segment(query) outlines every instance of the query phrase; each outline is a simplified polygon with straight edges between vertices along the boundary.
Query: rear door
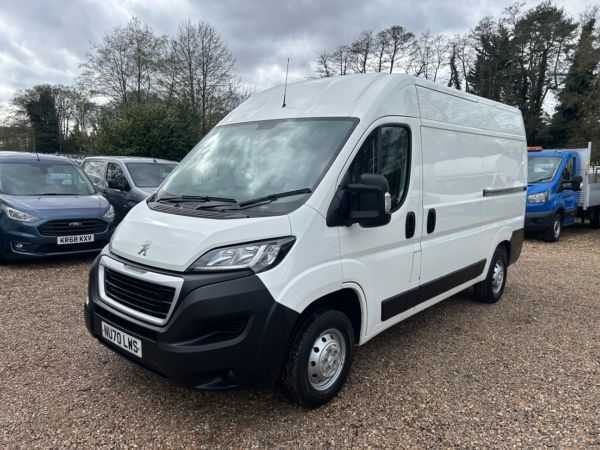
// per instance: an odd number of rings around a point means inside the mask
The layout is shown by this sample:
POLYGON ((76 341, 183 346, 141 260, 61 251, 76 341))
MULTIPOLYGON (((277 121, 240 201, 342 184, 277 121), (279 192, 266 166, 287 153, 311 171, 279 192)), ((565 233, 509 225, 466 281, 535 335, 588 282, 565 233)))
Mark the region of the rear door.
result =
POLYGON ((380 119, 369 127, 346 166, 340 182, 357 183, 363 173, 375 173, 384 175, 388 180, 392 202, 391 222, 386 225, 372 228, 365 228, 357 224, 347 227, 340 227, 340 241, 344 282, 360 284, 368 304, 367 325, 367 334, 373 334, 408 315, 414 305, 409 292, 418 286, 420 265, 419 258, 421 226, 421 172, 418 119, 394 117, 380 119))

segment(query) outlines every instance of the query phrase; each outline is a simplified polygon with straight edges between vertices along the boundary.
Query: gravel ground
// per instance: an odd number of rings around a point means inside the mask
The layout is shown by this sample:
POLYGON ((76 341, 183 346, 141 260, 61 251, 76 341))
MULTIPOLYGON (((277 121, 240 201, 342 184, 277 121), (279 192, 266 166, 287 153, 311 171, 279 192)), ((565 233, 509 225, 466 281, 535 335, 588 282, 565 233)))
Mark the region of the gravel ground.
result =
POLYGON ((352 373, 344 390, 331 404, 309 412, 290 403, 276 390, 207 393, 182 390, 143 372, 105 348, 88 335, 82 319, 82 302, 85 296, 90 258, 0 267, 0 448, 197 447, 342 447, 445 448, 528 447, 600 448, 600 232, 583 227, 567 228, 560 243, 550 244, 535 240, 527 240, 520 261, 511 268, 504 298, 496 305, 477 304, 466 295, 457 296, 407 320, 358 349, 352 373))

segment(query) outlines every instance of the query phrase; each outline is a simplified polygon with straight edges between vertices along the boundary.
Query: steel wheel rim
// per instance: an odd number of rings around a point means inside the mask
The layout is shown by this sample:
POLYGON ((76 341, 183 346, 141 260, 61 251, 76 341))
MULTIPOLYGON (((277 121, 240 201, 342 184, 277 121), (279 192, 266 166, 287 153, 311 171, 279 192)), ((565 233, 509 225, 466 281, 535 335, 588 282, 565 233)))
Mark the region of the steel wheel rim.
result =
POLYGON ((346 340, 343 333, 337 329, 331 328, 321 333, 314 342, 310 352, 308 364, 308 378, 311 386, 318 391, 323 391, 328 389, 339 379, 345 363, 347 347, 346 340))
POLYGON ((556 238, 560 235, 560 231, 561 227, 560 219, 557 218, 554 223, 554 237, 556 238))
POLYGON ((498 295, 502 288, 504 282, 505 276, 505 271, 504 264, 501 260, 497 260, 493 270, 492 279, 492 290, 495 295, 498 295))

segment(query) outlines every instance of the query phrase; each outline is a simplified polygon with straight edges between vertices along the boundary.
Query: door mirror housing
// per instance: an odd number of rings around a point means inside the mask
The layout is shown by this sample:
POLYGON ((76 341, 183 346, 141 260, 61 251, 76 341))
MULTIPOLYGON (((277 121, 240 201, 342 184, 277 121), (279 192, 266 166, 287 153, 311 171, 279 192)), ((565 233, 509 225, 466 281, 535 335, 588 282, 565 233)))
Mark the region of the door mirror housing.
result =
POLYGON ((127 190, 126 188, 126 184, 123 180, 119 181, 114 179, 109 179, 108 182, 108 186, 109 188, 118 190, 123 191, 127 190))
POLYGON ((358 222, 362 227, 374 227, 386 225, 391 219, 391 198, 389 192, 389 185, 386 178, 382 175, 374 174, 363 174, 360 178, 360 182, 356 184, 346 184, 339 187, 327 213, 326 222, 328 226, 349 226, 358 222))
POLYGON ((584 179, 580 176, 574 176, 571 180, 567 181, 561 181, 559 189, 560 191, 571 190, 575 191, 576 192, 581 190, 581 185, 584 179))

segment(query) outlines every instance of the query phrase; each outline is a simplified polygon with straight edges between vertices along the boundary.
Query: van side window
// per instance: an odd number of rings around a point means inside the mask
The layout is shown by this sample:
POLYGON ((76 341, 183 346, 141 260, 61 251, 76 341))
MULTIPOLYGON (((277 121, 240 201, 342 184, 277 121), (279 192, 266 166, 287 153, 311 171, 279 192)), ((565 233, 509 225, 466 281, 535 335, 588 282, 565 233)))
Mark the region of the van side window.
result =
POLYGON ((121 168, 118 164, 113 163, 109 163, 108 166, 106 176, 107 181, 113 181, 124 186, 126 182, 123 172, 121 168))
POLYGON ((359 183, 361 175, 365 173, 384 175, 389 183, 392 202, 392 211, 398 209, 402 204, 408 184, 410 159, 410 132, 405 126, 386 125, 373 130, 363 143, 349 169, 349 183, 359 183))
POLYGON ((562 179, 566 181, 570 181, 573 178, 574 174, 574 159, 572 156, 567 162, 567 163, 563 172, 562 179))
POLYGON ((94 184, 98 184, 102 180, 103 174, 103 165, 101 162, 93 161, 86 161, 82 167, 83 170, 88 176, 94 184))

